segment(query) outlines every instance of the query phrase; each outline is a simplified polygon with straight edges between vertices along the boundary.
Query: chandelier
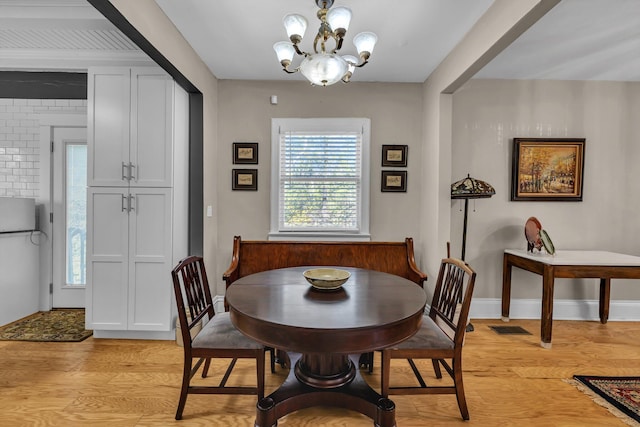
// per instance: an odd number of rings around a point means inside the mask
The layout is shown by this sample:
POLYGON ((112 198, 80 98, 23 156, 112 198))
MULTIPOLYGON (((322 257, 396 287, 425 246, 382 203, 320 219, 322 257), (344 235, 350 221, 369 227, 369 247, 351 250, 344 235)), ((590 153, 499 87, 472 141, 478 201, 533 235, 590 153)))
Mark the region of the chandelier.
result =
POLYGON ((317 5, 320 9, 317 13, 320 25, 313 44, 313 53, 303 52, 299 47, 307 27, 308 23, 304 16, 297 14, 288 14, 283 19, 283 23, 287 32, 290 42, 276 42, 273 47, 282 66, 286 73, 292 74, 298 71, 314 85, 323 86, 331 85, 341 80, 345 83, 349 82, 355 68, 364 66, 367 62, 377 41, 377 36, 371 32, 363 32, 356 35, 353 40, 359 55, 359 59, 351 55, 340 56, 336 52, 340 50, 350 22, 352 13, 348 7, 339 7, 331 8, 334 0, 315 0, 317 5), (292 70, 288 69, 296 53, 304 58, 298 67, 292 70))

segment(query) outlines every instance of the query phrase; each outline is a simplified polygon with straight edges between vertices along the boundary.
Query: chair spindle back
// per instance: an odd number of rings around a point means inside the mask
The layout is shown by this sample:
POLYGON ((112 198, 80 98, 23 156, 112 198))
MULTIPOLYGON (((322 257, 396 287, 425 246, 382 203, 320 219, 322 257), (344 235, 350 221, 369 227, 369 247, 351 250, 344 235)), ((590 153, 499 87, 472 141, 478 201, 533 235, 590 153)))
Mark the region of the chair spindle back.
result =
POLYGON ((468 318, 469 308, 469 304, 462 304, 461 301, 470 300, 462 296, 472 295, 475 279, 475 273, 464 261, 453 258, 447 258, 442 261, 429 315, 434 321, 442 326, 442 322, 448 328, 455 332, 455 340, 462 339, 468 318))
POLYGON ((199 323, 206 314, 210 320, 214 314, 214 309, 206 272, 202 257, 195 256, 191 256, 184 259, 176 266, 172 272, 174 287, 178 309, 178 315, 185 320, 189 330, 199 323))

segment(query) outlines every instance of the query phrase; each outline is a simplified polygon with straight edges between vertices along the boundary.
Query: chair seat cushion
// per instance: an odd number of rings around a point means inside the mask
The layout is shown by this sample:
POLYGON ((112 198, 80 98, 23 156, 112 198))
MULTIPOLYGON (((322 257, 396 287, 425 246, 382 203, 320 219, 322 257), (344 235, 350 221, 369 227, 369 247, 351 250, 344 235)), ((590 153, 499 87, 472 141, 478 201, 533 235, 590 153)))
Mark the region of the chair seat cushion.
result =
POLYGON ((264 347, 261 344, 247 337, 237 330, 232 323, 228 312, 223 312, 213 316, 213 317, 201 330, 192 341, 192 348, 229 349, 260 349, 264 347))
POLYGON ((435 323, 431 317, 427 316, 423 316, 421 327, 417 333, 410 338, 390 348, 393 349, 454 349, 454 341, 435 323))

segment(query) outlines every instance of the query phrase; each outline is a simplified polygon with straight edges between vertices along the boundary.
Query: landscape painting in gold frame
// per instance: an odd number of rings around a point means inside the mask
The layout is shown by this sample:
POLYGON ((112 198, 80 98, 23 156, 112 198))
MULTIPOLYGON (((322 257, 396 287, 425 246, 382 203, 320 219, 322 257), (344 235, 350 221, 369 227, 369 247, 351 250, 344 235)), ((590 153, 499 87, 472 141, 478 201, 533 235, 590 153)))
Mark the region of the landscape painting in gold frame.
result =
POLYGON ((585 139, 583 138, 574 139, 564 138, 514 138, 512 172, 511 201, 582 201, 585 139))

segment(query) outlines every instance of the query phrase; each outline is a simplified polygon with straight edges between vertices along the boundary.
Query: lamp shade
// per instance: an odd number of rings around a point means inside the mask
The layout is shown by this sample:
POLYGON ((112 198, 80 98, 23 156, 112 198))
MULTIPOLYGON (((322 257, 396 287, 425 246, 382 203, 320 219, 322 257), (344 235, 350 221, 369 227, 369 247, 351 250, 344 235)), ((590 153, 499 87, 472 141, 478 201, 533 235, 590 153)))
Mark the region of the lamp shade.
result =
POLYGON ((307 56, 302 62, 300 66, 300 71, 312 84, 317 85, 324 86, 333 84, 341 80, 348 70, 347 62, 343 58, 335 54, 320 53, 307 56))
POLYGON ((373 51, 374 47, 377 42, 377 37, 375 33, 369 32, 364 32, 357 34, 354 38, 353 42, 357 50, 360 56, 363 52, 368 52, 370 55, 373 51))
POLYGON ((491 197, 495 194, 495 190, 491 185, 484 181, 473 178, 468 174, 466 178, 453 183, 451 186, 451 199, 462 199, 485 198, 491 197))
POLYGON ((304 16, 297 14, 287 14, 283 19, 283 24, 285 27, 288 37, 298 36, 302 39, 307 28, 308 22, 304 16))
POLYGON ((346 7, 336 7, 330 9, 327 15, 326 19, 330 26, 333 31, 337 31, 340 29, 346 32, 348 29, 352 15, 352 11, 346 7))
POLYGON ((345 55, 341 57, 347 62, 348 70, 349 72, 353 73, 357 64, 358 64, 358 60, 355 56, 351 55, 345 55))
POLYGON ((292 44, 288 42, 281 41, 274 44, 273 47, 277 55, 278 61, 281 62, 284 60, 291 62, 295 54, 295 50, 292 44))

